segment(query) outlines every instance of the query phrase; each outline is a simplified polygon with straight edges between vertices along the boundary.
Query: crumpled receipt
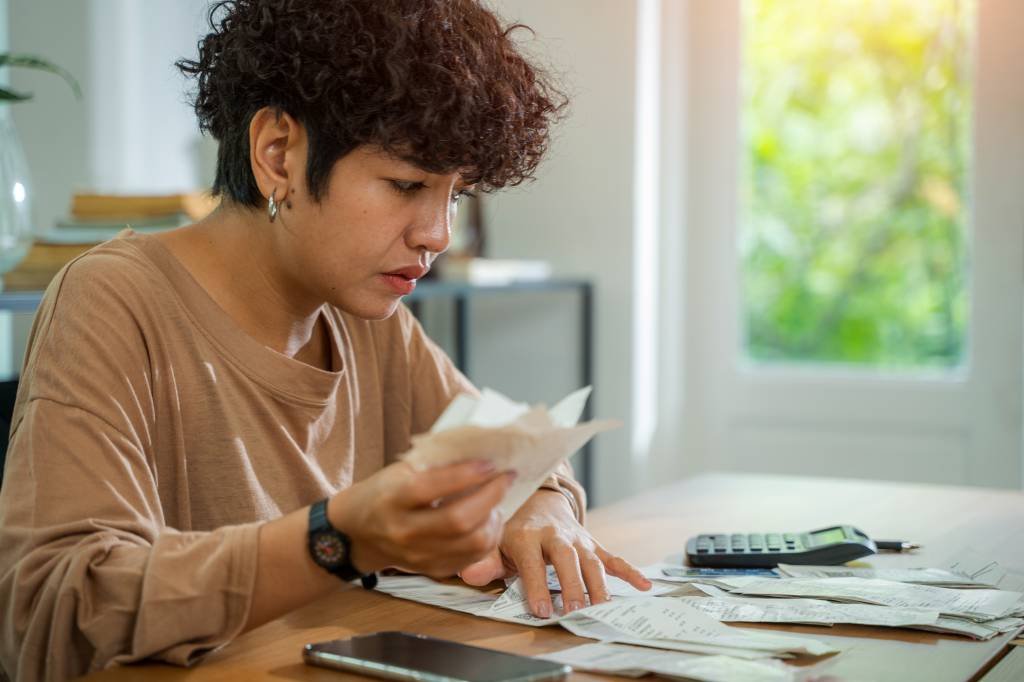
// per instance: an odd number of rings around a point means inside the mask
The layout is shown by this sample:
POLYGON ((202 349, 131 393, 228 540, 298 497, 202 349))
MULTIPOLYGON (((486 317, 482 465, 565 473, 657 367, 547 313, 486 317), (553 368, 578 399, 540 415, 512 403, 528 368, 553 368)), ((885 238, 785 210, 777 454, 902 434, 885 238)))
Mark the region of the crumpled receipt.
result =
POLYGON ((592 388, 586 387, 569 395, 550 410, 541 405, 530 406, 512 401, 493 390, 485 389, 479 398, 466 394, 458 395, 442 414, 429 432, 412 437, 412 448, 402 458, 418 470, 455 463, 469 459, 484 459, 494 462, 498 471, 514 470, 517 476, 498 508, 504 519, 509 519, 556 469, 562 461, 572 455, 598 433, 620 426, 620 422, 612 420, 593 421, 577 424, 592 388))

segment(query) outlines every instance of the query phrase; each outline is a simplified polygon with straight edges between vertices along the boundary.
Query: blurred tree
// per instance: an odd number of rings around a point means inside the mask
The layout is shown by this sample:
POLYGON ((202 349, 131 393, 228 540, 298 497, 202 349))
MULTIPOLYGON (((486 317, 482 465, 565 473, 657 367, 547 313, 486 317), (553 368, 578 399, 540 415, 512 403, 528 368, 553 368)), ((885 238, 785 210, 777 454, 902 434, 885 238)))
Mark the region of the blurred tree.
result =
POLYGON ((843 363, 890 367, 955 366, 963 361, 968 311, 967 220, 971 117, 971 54, 975 8, 969 0, 748 0, 744 2, 742 217, 740 246, 747 353, 756 360, 843 363))

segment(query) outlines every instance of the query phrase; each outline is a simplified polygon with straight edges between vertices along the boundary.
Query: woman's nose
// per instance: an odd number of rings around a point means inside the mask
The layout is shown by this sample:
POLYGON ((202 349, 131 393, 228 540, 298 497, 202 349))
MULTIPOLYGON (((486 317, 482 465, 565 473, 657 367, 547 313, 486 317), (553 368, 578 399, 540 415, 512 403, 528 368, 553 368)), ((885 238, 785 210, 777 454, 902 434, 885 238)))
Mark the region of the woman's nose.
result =
POLYGON ((432 211, 422 217, 419 222, 409 233, 410 246, 416 249, 422 248, 430 252, 439 254, 445 251, 450 246, 451 230, 451 224, 455 213, 446 206, 444 211, 432 211))

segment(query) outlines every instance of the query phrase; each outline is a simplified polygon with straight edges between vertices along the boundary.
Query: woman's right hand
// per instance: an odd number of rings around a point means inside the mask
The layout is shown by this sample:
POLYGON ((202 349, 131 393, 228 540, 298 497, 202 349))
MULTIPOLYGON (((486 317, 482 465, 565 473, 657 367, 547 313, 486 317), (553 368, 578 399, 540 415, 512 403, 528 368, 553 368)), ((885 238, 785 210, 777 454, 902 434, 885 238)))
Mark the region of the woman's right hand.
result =
POLYGON ((363 573, 392 567, 437 578, 450 576, 487 555, 500 541, 503 522, 496 508, 514 477, 511 472, 499 473, 489 461, 471 460, 465 462, 419 471, 403 461, 390 465, 372 476, 338 493, 329 501, 327 511, 330 522, 352 540, 352 563, 363 573))

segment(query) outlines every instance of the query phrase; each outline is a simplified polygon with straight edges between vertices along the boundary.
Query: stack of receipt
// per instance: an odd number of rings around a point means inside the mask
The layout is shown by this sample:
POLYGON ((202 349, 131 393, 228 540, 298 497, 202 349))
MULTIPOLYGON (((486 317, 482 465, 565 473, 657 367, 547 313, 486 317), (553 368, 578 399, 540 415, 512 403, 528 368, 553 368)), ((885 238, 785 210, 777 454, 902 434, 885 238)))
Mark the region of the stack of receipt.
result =
POLYGON ((441 583, 422 576, 384 576, 377 589, 393 596, 496 620, 531 626, 558 625, 576 635, 601 642, 546 654, 542 657, 568 664, 577 669, 631 676, 653 673, 707 682, 742 680, 773 680, 799 682, 831 664, 828 660, 809 667, 794 668, 770 659, 830 655, 841 650, 816 638, 729 627, 728 622, 781 623, 827 626, 840 623, 930 630, 983 640, 1024 627, 1024 582, 987 563, 984 576, 963 571, 960 563, 945 569, 863 569, 843 567, 781 566, 767 577, 761 572, 718 570, 680 571, 679 565, 659 564, 642 569, 654 586, 645 593, 612 576, 607 579, 611 600, 563 615, 557 575, 549 569, 548 581, 557 615, 542 620, 530 612, 521 580, 515 579, 502 591, 485 591, 457 584, 441 583))
MULTIPOLYGON (((770 622, 829 626, 837 623, 909 628, 956 634, 979 640, 986 640, 1024 627, 1024 596, 1017 585, 1018 589, 996 589, 1014 583, 1005 579, 1005 571, 993 582, 986 582, 977 575, 955 570, 961 563, 948 569, 881 569, 826 566, 800 566, 780 565, 774 577, 733 574, 725 570, 706 575, 678 575, 678 567, 660 564, 644 568, 644 575, 659 584, 688 584, 692 592, 677 596, 709 616, 723 622, 770 622)), ((993 563, 985 567, 992 573, 993 563)))
MULTIPOLYGON (((840 651, 816 639, 754 630, 732 628, 705 614, 684 600, 651 596, 616 596, 617 589, 612 590, 613 597, 610 601, 546 619, 536 617, 529 610, 521 580, 517 579, 500 594, 464 586, 441 583, 422 576, 382 576, 376 589, 393 596, 491 619, 533 626, 558 625, 579 636, 603 641, 676 651, 725 656, 746 660, 792 657, 796 655, 820 656, 840 651)), ((553 600, 556 614, 563 612, 560 595, 554 593, 553 600)))

